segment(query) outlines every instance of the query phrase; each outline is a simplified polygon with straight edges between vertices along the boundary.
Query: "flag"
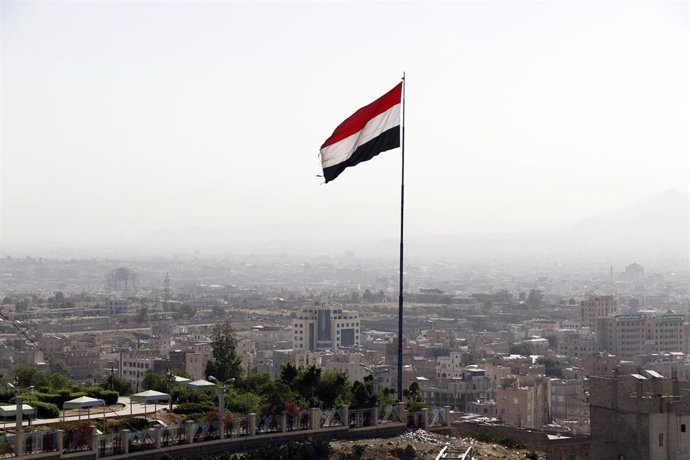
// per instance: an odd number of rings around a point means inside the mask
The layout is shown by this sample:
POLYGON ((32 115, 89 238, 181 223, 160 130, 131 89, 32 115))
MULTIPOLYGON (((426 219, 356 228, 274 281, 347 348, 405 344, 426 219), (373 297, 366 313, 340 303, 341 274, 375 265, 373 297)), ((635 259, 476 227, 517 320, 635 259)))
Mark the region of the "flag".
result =
POLYGON ((370 104, 361 108, 340 124, 322 146, 320 151, 323 170, 326 183, 332 181, 346 168, 371 159, 380 153, 400 146, 400 119, 402 84, 401 82, 390 91, 370 104))

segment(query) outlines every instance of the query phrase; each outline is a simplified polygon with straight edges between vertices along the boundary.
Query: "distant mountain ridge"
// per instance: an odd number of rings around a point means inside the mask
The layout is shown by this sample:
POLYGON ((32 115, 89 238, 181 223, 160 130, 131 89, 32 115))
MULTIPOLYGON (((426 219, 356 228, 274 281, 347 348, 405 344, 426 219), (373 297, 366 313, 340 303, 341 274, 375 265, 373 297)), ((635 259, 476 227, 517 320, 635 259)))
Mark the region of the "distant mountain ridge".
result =
POLYGON ((648 197, 632 206, 597 215, 580 221, 565 229, 565 234, 602 239, 620 238, 629 239, 640 239, 652 241, 687 241, 688 235, 688 217, 690 205, 690 200, 688 194, 674 190, 668 190, 662 193, 648 197))
MULTIPOLYGON (((662 193, 650 196, 633 205, 598 214, 558 228, 547 230, 538 227, 531 231, 511 232, 509 228, 503 234, 451 235, 428 235, 406 238, 406 254, 412 257, 419 255, 447 258, 490 257, 570 253, 574 254, 587 253, 596 255, 605 252, 637 254, 671 253, 687 257, 690 238, 689 228, 690 194, 674 190, 668 190, 662 193)), ((144 235, 133 245, 147 251, 158 252, 182 251, 259 253, 326 254, 340 253, 355 247, 358 255, 367 256, 395 257, 399 242, 395 240, 373 240, 353 241, 333 235, 307 240, 286 237, 260 238, 249 241, 240 228, 212 228, 187 226, 174 229, 162 229, 144 235)))
POLYGON ((554 230, 544 230, 536 229, 530 232, 506 232, 502 234, 468 236, 450 235, 417 238, 409 243, 417 252, 449 256, 481 256, 558 254, 563 253, 599 254, 604 253, 657 254, 687 256, 690 245, 689 219, 690 211, 690 194, 674 190, 668 190, 662 193, 650 196, 631 206, 624 207, 592 216, 554 230))

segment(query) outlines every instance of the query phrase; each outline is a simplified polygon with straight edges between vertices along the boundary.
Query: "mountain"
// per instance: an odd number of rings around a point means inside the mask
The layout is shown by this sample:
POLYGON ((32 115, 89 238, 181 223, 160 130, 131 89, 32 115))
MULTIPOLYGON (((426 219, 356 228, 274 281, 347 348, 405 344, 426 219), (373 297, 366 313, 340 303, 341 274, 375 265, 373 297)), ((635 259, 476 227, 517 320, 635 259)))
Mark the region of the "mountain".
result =
POLYGON ((688 194, 674 190, 670 190, 649 197, 632 206, 596 215, 573 224, 564 229, 559 236, 566 243, 592 248, 626 249, 624 248, 657 251, 683 251, 687 254, 689 235, 688 219, 690 212, 690 200, 688 194))
MULTIPOLYGON (((508 257, 559 255, 595 256, 616 254, 654 256, 688 257, 690 237, 688 219, 690 212, 690 199, 688 194, 674 190, 670 190, 648 197, 631 206, 605 212, 549 230, 537 228, 528 232, 511 232, 509 228, 502 234, 465 236, 457 235, 439 235, 416 238, 406 242, 411 254, 416 253, 449 258, 508 257)), ((386 242, 388 248, 394 242, 386 242)))

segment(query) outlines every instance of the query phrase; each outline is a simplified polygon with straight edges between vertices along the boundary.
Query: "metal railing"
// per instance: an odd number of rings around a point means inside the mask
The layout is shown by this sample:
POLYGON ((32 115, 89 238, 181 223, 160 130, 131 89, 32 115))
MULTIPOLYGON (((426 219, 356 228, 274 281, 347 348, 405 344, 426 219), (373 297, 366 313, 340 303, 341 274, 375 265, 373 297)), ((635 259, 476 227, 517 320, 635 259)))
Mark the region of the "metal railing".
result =
POLYGON ((113 433, 111 434, 104 434, 99 437, 99 457, 118 455, 124 453, 122 442, 122 433, 113 433))
POLYGON ((25 456, 48 452, 57 452, 62 447, 60 455, 92 450, 97 457, 108 457, 181 445, 190 445, 218 440, 285 432, 293 432, 298 437, 300 432, 314 429, 335 428, 354 429, 389 424, 401 424, 403 419, 406 425, 429 427, 447 425, 447 408, 439 408, 407 413, 402 406, 388 407, 352 409, 345 407, 326 410, 310 409, 288 414, 258 416, 254 414, 230 419, 222 423, 218 421, 197 423, 191 422, 181 425, 135 431, 124 430, 118 433, 98 434, 95 428, 84 424, 78 425, 64 431, 4 433, 0 435, 0 458, 15 457, 19 449, 25 456), (16 446, 18 438, 22 441, 16 446))
POLYGON ((156 443, 153 436, 154 434, 153 430, 146 429, 148 430, 137 431, 133 431, 129 433, 129 452, 134 452, 152 449, 157 448, 156 443))
POLYGON ((225 438, 234 438, 249 435, 249 426, 248 419, 245 415, 245 417, 234 418, 225 422, 225 438))

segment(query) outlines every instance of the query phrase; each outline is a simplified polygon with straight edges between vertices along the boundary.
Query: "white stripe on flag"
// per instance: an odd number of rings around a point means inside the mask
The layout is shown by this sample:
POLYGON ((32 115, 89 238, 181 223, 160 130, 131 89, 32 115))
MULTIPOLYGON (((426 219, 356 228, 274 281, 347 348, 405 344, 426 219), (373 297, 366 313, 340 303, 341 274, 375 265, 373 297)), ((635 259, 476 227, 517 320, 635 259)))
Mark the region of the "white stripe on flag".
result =
POLYGON ((362 130, 348 137, 326 147, 321 150, 322 162, 322 167, 325 168, 339 164, 349 159, 350 157, 358 147, 375 138, 384 132, 396 126, 400 126, 400 112, 401 104, 396 104, 388 110, 369 120, 362 130))

